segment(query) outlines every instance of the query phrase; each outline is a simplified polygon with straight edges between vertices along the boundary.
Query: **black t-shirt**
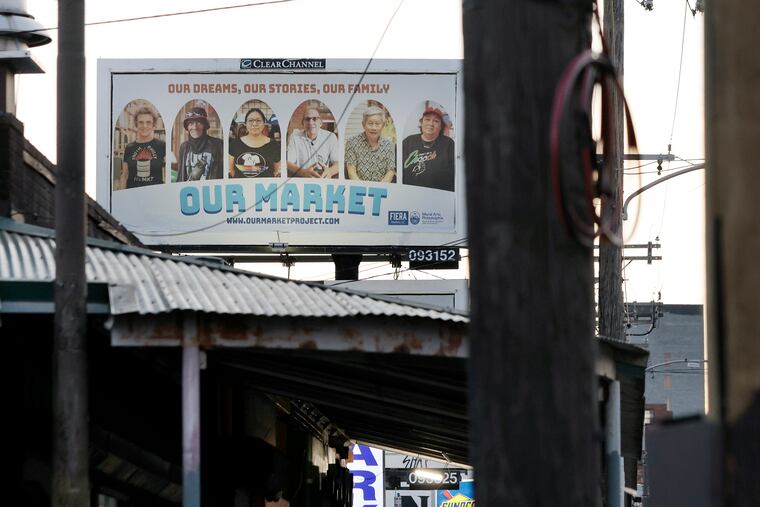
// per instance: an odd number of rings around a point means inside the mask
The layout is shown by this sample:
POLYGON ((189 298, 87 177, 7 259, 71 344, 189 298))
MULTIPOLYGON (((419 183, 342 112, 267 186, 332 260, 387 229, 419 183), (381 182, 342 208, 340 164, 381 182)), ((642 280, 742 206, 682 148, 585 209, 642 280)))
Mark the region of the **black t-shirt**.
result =
POLYGON ((127 164, 128 174, 126 188, 132 188, 161 183, 164 181, 165 156, 166 148, 165 142, 155 139, 148 142, 136 142, 130 143, 126 146, 123 161, 127 164))
POLYGON ((405 138, 402 144, 403 162, 403 184, 433 188, 450 191, 454 191, 455 181, 455 163, 454 142, 451 138, 441 135, 431 143, 424 143, 419 133, 405 138))
POLYGON ((233 177, 239 178, 246 177, 277 177, 280 175, 275 173, 275 163, 279 162, 281 157, 280 143, 271 141, 258 148, 254 148, 247 145, 239 139, 230 139, 229 153, 234 159, 234 164, 235 168, 233 177))
POLYGON ((220 179, 224 178, 223 167, 223 141, 219 139, 205 135, 196 139, 191 137, 180 145, 179 149, 177 178, 177 182, 220 179))

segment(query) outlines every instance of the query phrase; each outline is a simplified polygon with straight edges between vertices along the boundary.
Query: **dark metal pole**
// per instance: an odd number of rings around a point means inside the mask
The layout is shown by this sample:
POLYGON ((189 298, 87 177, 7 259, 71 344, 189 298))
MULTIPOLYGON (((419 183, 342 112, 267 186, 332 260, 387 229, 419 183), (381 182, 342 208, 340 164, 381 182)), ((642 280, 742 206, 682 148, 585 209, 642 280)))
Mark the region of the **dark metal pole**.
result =
POLYGON ((59 0, 58 11, 59 28, 58 32, 57 111, 56 232, 55 329, 54 346, 54 409, 53 482, 52 486, 53 504, 57 507, 89 506, 89 434, 86 335, 86 285, 84 265, 85 246, 84 153, 85 113, 84 100, 84 0, 59 0))

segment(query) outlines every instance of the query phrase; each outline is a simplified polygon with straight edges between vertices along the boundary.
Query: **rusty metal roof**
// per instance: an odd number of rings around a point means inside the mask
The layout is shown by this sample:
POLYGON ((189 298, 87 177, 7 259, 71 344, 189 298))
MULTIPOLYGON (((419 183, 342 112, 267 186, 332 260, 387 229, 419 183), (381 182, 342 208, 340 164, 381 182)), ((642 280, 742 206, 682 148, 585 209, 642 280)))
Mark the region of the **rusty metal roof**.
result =
MULTIPOLYGON (((462 312, 423 305, 403 303, 392 299, 344 289, 326 287, 320 284, 295 281, 238 270, 208 261, 168 255, 89 238, 86 253, 86 274, 88 283, 106 283, 111 289, 111 313, 157 314, 180 310, 219 314, 283 317, 342 317, 365 316, 388 317, 419 317, 442 321, 468 323, 468 316, 462 312), (130 295, 129 301, 122 304, 117 296, 120 288, 127 288, 130 295)), ((55 279, 55 238, 52 230, 17 223, 7 219, 0 219, 0 281, 24 281, 49 282, 55 279)))

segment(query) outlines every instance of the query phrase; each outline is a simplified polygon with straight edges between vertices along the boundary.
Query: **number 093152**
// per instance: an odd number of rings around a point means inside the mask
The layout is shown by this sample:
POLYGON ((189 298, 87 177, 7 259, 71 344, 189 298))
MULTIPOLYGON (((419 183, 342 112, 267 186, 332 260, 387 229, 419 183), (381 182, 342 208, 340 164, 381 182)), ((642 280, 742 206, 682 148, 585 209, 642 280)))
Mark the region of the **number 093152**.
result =
POLYGON ((459 251, 457 248, 423 248, 419 249, 410 249, 408 252, 408 260, 412 262, 429 262, 433 263, 446 262, 455 262, 460 260, 459 251))

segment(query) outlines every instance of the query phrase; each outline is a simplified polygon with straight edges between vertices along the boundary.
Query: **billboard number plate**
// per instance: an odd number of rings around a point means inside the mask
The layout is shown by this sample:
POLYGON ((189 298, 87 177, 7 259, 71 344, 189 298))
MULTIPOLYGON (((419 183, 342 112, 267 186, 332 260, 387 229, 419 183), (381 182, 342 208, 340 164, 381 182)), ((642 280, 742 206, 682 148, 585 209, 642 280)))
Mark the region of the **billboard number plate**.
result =
POLYGON ((388 468, 385 471, 386 485, 386 490, 436 490, 440 489, 449 490, 457 490, 461 481, 461 477, 465 470, 459 469, 396 469, 388 468))
POLYGON ((457 269, 459 260, 461 259, 460 255, 459 248, 447 247, 449 248, 415 248, 408 250, 407 260, 410 262, 410 269, 420 269, 424 270, 437 269, 457 269))

